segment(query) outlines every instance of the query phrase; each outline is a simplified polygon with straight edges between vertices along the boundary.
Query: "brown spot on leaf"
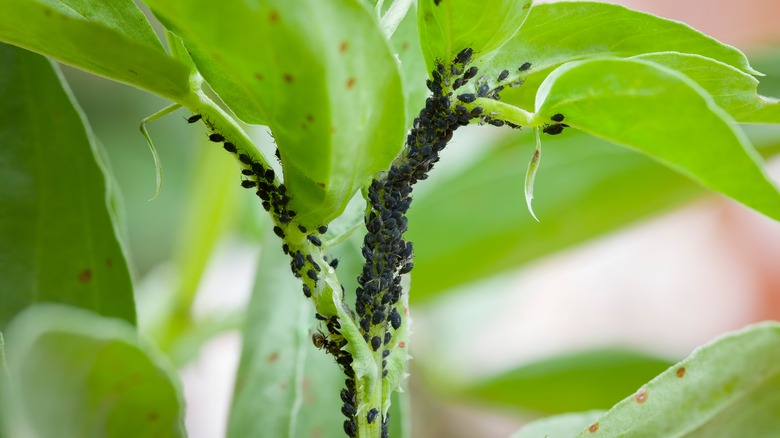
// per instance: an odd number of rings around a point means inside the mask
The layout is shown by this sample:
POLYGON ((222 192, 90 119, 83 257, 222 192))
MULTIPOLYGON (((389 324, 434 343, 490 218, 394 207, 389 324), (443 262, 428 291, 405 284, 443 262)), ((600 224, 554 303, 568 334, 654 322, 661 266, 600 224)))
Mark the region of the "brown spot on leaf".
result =
POLYGON ((268 14, 268 18, 270 23, 275 24, 279 22, 280 18, 278 11, 272 9, 268 14))
POLYGON ((638 404, 642 404, 647 401, 648 395, 647 391, 645 390, 639 390, 634 396, 635 400, 638 404))
POLYGON ((256 79, 261 81, 264 80, 264 76, 263 74, 258 72, 258 73, 255 74, 255 77, 256 79))
POLYGON ((153 411, 148 413, 147 417, 150 422, 156 422, 159 418, 159 413, 153 411))
POLYGON ((354 85, 356 80, 355 79, 354 77, 349 77, 346 83, 346 87, 347 89, 351 89, 354 85))
POLYGON ((408 49, 410 46, 409 42, 408 41, 404 41, 401 47, 402 52, 403 51, 408 50, 408 49))
POLYGON ((677 369, 676 374, 677 377, 680 378, 684 377, 686 370, 686 368, 685 367, 681 367, 677 369))
POLYGON ((339 48, 339 52, 342 54, 344 54, 347 50, 349 47, 349 45, 347 41, 342 41, 340 44, 339 48))
POLYGON ((406 345, 407 344, 403 341, 401 341, 398 343, 398 347, 400 348, 404 348, 406 345))
POLYGON ((277 361, 279 357, 279 353, 278 352, 274 352, 268 356, 267 361, 269 364, 277 361))
POLYGON ((325 183, 319 182, 315 183, 320 187, 324 189, 326 187, 325 183))
POLYGON ((289 84, 293 83, 294 79, 293 75, 289 73, 285 73, 283 76, 283 80, 287 83, 289 84))
POLYGON ((91 281, 92 275, 92 273, 90 269, 86 269, 81 272, 80 273, 78 278, 79 282, 83 283, 87 283, 91 281))
POLYGON ((597 422, 592 424, 591 424, 588 429, 589 432, 591 433, 595 433, 599 428, 599 423, 597 422))
POLYGON ((113 266, 113 260, 109 258, 110 259, 106 259, 106 265, 109 269, 110 268, 113 266))
POLYGON ((313 429, 311 433, 311 438, 323 438, 323 430, 319 427, 317 427, 313 429))
POLYGON ((283 383, 282 383, 278 385, 281 390, 285 390, 287 387, 287 385, 283 383))
POLYGON ((314 122, 314 116, 312 114, 308 113, 305 117, 307 121, 312 122, 314 122))

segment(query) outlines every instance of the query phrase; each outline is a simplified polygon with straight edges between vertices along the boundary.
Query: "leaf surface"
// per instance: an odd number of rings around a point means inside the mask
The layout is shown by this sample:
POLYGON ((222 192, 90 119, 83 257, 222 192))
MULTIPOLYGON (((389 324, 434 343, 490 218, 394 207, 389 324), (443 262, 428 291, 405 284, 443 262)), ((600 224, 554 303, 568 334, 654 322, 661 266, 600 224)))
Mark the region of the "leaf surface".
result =
POLYGON ((13 316, 27 306, 39 301, 55 301, 89 309, 101 314, 135 322, 135 309, 131 279, 108 205, 106 179, 96 155, 94 140, 81 112, 55 67, 42 56, 8 45, 0 44, 0 118, 4 121, 0 128, 0 172, 5 178, 0 190, 0 235, 0 289, 4 302, 0 309, 0 329, 4 328, 13 316))

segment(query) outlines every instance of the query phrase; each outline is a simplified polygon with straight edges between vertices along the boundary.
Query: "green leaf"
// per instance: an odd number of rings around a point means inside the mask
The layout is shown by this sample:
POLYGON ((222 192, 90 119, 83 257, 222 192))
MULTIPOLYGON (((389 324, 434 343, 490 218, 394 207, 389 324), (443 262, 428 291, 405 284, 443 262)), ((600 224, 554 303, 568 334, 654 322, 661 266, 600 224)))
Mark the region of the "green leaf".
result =
POLYGON ((220 3, 204 0, 182 2, 175 0, 147 0, 154 10, 185 42, 204 77, 230 108, 242 119, 251 123, 265 123, 270 126, 282 157, 285 182, 292 197, 291 208, 298 213, 297 219, 307 226, 320 225, 337 216, 356 192, 377 172, 386 169, 402 147, 404 131, 404 100, 398 66, 378 25, 363 5, 354 0, 288 2, 283 0, 220 3))
POLYGON ((0 214, 0 288, 3 292, 3 304, 0 308, 0 329, 4 328, 14 315, 30 304, 42 301, 62 302, 135 323, 135 311, 131 279, 107 203, 106 179, 95 155, 96 151, 91 131, 57 70, 44 57, 4 44, 0 44, 0 128, 0 173, 6 178, 0 189, 0 210, 14 214, 0 214))
POLYGON ((703 88, 714 100, 716 104, 728 112, 738 123, 780 123, 780 101, 759 95, 757 89, 759 82, 752 76, 724 63, 698 55, 686 54, 673 52, 643 54, 634 58, 656 63, 683 73, 703 88))
POLYGON ((168 56, 140 11, 132 0, 91 1, 79 0, 70 0, 66 2, 18 0, 5 0, 3 12, 0 16, 0 40, 53 58, 80 69, 140 88, 181 103, 190 92, 188 67, 168 56))
POLYGON ((780 397, 780 325, 772 322, 752 326, 718 339, 696 350, 686 359, 661 374, 615 406, 597 421, 598 428, 594 433, 585 428, 577 437, 643 437, 648 436, 671 437, 728 437, 739 436, 754 437, 773 436, 780 428, 780 397))
POLYGON ((478 146, 494 148, 463 170, 445 178, 435 177, 429 180, 435 187, 416 196, 409 213, 410 228, 409 237, 415 244, 414 290, 410 297, 414 304, 426 301, 451 288, 515 268, 529 261, 571 246, 685 201, 702 191, 686 178, 644 156, 593 137, 568 130, 561 135, 545 140, 545 162, 535 181, 535 211, 544 219, 539 223, 533 220, 523 201, 524 164, 533 153, 533 137, 530 131, 493 143, 485 141, 478 146), (458 239, 452 238, 452 230, 458 230, 458 239))
POLYGON ((575 436, 579 431, 593 423, 604 411, 595 410, 578 413, 567 413, 545 418, 531 422, 522 427, 517 433, 511 436, 511 438, 569 438, 575 436))
POLYGON ((450 62, 462 49, 469 48, 475 50, 475 59, 500 47, 516 33, 528 14, 532 0, 486 0, 478 2, 467 0, 419 0, 418 5, 418 15, 421 43, 428 72, 433 71, 437 61, 450 62))
POLYGON ((775 219, 780 219, 780 194, 764 173, 758 156, 744 135, 726 113, 716 105, 701 87, 680 73, 646 61, 615 58, 605 58, 568 63, 551 74, 539 88, 536 101, 538 123, 548 122, 554 114, 564 114, 566 124, 583 131, 639 150, 661 161, 705 185, 775 219))
POLYGON ((92 436, 117 437, 183 437, 183 403, 179 388, 172 376, 174 372, 161 363, 157 356, 138 340, 134 327, 121 320, 102 317, 91 312, 59 304, 47 303, 32 306, 14 319, 7 333, 6 351, 9 371, 9 380, 4 416, 12 436, 30 436, 62 438, 92 436))
POLYGON ((233 402, 228 427, 228 437, 270 436, 277 437, 310 437, 318 433, 328 437, 342 436, 342 418, 339 412, 340 405, 339 392, 343 385, 342 374, 332 357, 312 346, 310 327, 315 323, 312 307, 301 292, 301 281, 289 274, 289 261, 275 243, 276 237, 269 232, 265 240, 273 243, 263 247, 255 289, 247 311, 246 324, 243 330, 243 351, 236 379, 233 402))
POLYGON ((467 388, 463 393, 469 397, 538 412, 557 413, 595 409, 607 409, 646 381, 669 367, 673 362, 646 354, 618 349, 605 349, 571 353, 527 364, 467 388))
POLYGON ((597 2, 562 2, 535 4, 517 34, 499 50, 480 62, 480 72, 489 78, 495 78, 502 69, 509 69, 512 74, 505 81, 511 82, 521 78, 526 81, 522 87, 507 90, 502 93, 502 100, 527 109, 532 108, 537 88, 552 69, 566 62, 604 55, 626 57, 647 53, 673 51, 700 55, 717 60, 751 74, 756 74, 744 54, 734 48, 705 35, 685 24, 629 9, 623 6, 597 2), (519 72, 516 68, 525 62, 531 62, 531 68, 525 72, 519 72))

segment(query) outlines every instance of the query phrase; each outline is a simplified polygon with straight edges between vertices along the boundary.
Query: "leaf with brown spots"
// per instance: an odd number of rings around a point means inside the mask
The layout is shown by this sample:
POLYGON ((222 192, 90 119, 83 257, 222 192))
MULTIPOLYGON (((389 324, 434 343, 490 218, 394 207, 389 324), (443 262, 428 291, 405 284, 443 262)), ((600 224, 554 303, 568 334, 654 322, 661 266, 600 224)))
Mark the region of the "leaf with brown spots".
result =
POLYGON ((405 130, 405 105, 398 65, 378 24, 365 7, 355 0, 304 0, 293 2, 286 0, 252 0, 237 2, 216 2, 209 0, 147 0, 148 4, 184 41, 202 75, 236 115, 246 122, 266 124, 271 128, 283 159, 284 178, 297 220, 308 226, 319 226, 339 215, 353 196, 372 175, 387 169, 402 147, 405 130), (301 129, 301 121, 310 113, 316 121, 301 129), (257 73, 263 73, 265 80, 257 80, 257 73))
MULTIPOLYGON (((773 322, 755 325, 724 336, 696 350, 687 358, 650 381, 598 419, 598 436, 611 437, 648 436, 646 431, 653 431, 651 436, 666 437, 730 437, 734 436, 761 437, 775 436, 780 427, 780 399, 777 395, 780 391, 780 324, 773 322)), ((585 428, 577 437, 586 438, 592 434, 585 428)))
POLYGON ((0 330, 4 329, 13 316, 27 306, 39 301, 62 302, 135 323, 135 306, 130 276, 106 200, 106 182, 101 165, 93 152, 92 134, 70 94, 61 82, 59 70, 45 57, 8 45, 0 44, 0 117, 3 121, 0 132, 5 144, 0 149, 0 175, 7 177, 0 187, 0 211, 14 214, 0 213, 0 269, 2 304, 0 308, 0 330))

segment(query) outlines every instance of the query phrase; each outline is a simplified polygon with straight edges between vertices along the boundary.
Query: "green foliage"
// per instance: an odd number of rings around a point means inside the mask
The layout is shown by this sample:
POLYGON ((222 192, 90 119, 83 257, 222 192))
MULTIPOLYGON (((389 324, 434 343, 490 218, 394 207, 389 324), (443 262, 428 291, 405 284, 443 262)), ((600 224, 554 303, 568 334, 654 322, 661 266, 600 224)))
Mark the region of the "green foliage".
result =
POLYGON ((727 335, 694 351, 688 358, 670 368, 626 398, 597 420, 599 429, 594 433, 584 429, 578 437, 607 437, 674 436, 689 437, 772 436, 780 427, 780 418, 776 414, 780 408, 780 400, 777 395, 780 387, 780 356, 780 325, 774 322, 756 325, 727 335))
POLYGON ((463 391, 464 396, 545 413, 558 413, 591 409, 607 409, 642 384, 668 368, 673 362, 641 353, 619 349, 603 349, 564 354, 524 365, 470 386, 463 391))
POLYGON ((102 317, 88 311, 64 305, 48 303, 34 305, 18 315, 8 328, 6 350, 9 374, 4 410, 9 436, 32 435, 42 437, 82 437, 86 436, 125 437, 183 437, 183 404, 178 386, 173 381, 170 371, 156 355, 140 342, 133 326, 122 320, 102 317))
MULTIPOLYGON (((780 123, 780 103, 758 94, 756 72, 742 53, 685 25, 618 6, 592 2, 561 2, 531 6, 531 0, 420 0, 414 10, 411 1, 250 0, 243 2, 146 0, 163 25, 170 56, 133 0, 9 0, 0 18, 0 40, 153 93, 175 103, 148 121, 182 106, 200 116, 211 133, 241 162, 245 187, 260 187, 252 163, 268 169, 272 150, 263 154, 238 122, 268 126, 274 137, 284 172, 264 179, 289 194, 294 215, 271 214, 275 235, 266 230, 252 298, 245 314, 203 323, 192 316, 195 293, 213 249, 235 221, 234 170, 212 162, 216 148, 201 156, 191 185, 171 282, 143 326, 178 364, 187 363, 207 334, 241 323, 244 343, 228 428, 228 436, 341 436, 343 418, 336 413, 344 375, 332 359, 311 347, 311 335, 326 326, 315 321, 274 235, 283 236, 287 252, 303 250, 318 274, 307 278, 316 311, 341 324, 328 336, 345 340, 357 386, 356 428, 360 437, 379 435, 380 425, 365 419, 369 407, 391 413, 392 436, 409 436, 409 402, 398 390, 405 376, 410 328, 408 301, 430 299, 462 284, 486 278, 689 199, 701 190, 670 168, 771 217, 780 220, 780 194, 766 176, 755 151, 736 123, 780 123), (358 192, 408 158, 402 137, 425 105, 452 116, 480 107, 484 116, 541 131, 556 121, 569 126, 560 138, 545 137, 545 159, 531 153, 528 134, 497 141, 484 138, 469 163, 416 193, 409 234, 416 247, 414 293, 409 295, 409 277, 401 277, 404 293, 397 306, 404 318, 382 348, 370 347, 369 332, 350 308, 363 262, 359 232, 376 201, 366 204, 358 192), (469 47, 479 73, 460 89, 457 70, 432 71, 469 47), (523 170, 530 158, 525 194, 530 208, 536 174, 538 225, 523 207, 523 170), (452 101, 426 104, 428 76, 452 101), (313 228, 334 220, 321 245, 305 238, 313 228), (338 278, 324 257, 336 253, 342 260, 338 278), (200 87, 204 79, 222 101, 214 102, 200 87), (648 157, 609 146, 604 140, 634 148, 648 157)), ((9 376, 4 386, 3 426, 14 436, 28 432, 43 436, 183 436, 181 395, 164 364, 136 337, 132 283, 108 208, 104 177, 89 128, 55 68, 40 56, 0 44, 0 137, 6 145, 0 152, 0 209, 15 214, 0 216, 1 329, 6 329, 9 376)), ((519 437, 590 435, 615 436, 762 436, 776 430, 778 325, 762 325, 718 340, 656 378, 594 422, 595 411, 543 419, 519 431, 519 437)), ((642 353, 610 349, 552 357, 465 385, 449 382, 449 394, 546 413, 607 408, 670 364, 642 353)), ((381 256, 400 257, 400 252, 381 249, 381 256)), ((371 335, 384 333, 380 319, 371 335)))
POLYGON ((420 29, 420 39, 428 72, 434 71, 436 61, 449 62, 463 49, 470 48, 477 54, 476 59, 500 47, 516 33, 525 19, 531 6, 532 0, 489 0, 478 2, 467 0, 419 0, 418 5, 418 17, 420 29))
POLYGON ((190 94, 189 79, 189 69, 166 54, 145 18, 132 0, 54 2, 50 1, 8 0, 0 17, 0 40, 49 56, 62 62, 84 70, 141 88, 178 102, 190 94))
POLYGON ((103 315, 121 318, 131 323, 136 322, 132 286, 122 247, 118 241, 108 205, 105 177, 96 157, 92 135, 67 88, 63 88, 59 72, 44 57, 0 43, 0 117, 3 121, 0 132, 4 144, 0 151, 0 173, 5 177, 0 189, 0 210, 14 213, 0 215, 0 280, 3 304, 0 308, 0 329, 4 328, 14 315, 30 304, 43 301, 56 301, 92 310, 103 315))
POLYGON ((192 1, 152 0, 149 4, 184 40, 199 70, 214 89, 239 117, 247 122, 267 124, 271 129, 282 157, 286 185, 291 192, 292 206, 302 224, 315 227, 328 222, 342 212, 349 200, 374 174, 387 168, 402 144, 404 122, 404 102, 399 71, 387 42, 367 11, 354 0, 293 2, 279 1, 222 4, 208 1, 192 1))
POLYGON ((761 169, 757 155, 742 132, 699 86, 683 75, 672 70, 644 61, 613 58, 571 62, 555 70, 540 86, 536 101, 537 118, 548 121, 555 114, 564 114, 566 124, 583 131, 642 151, 708 186, 780 221, 780 194, 761 169))

